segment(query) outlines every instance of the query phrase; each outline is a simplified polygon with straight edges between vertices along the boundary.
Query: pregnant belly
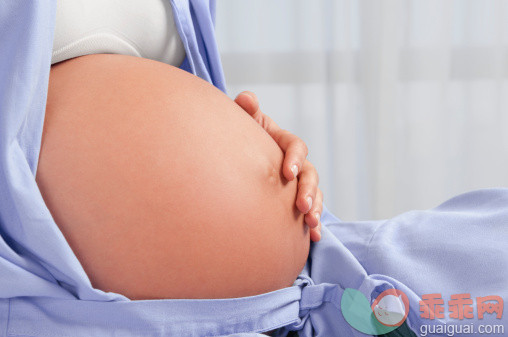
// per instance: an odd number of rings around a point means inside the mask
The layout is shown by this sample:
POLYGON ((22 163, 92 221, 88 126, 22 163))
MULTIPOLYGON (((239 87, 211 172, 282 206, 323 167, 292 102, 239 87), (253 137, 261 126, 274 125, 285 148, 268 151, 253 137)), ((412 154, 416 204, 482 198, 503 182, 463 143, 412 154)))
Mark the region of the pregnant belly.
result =
POLYGON ((265 131, 230 99, 205 81, 169 65, 141 58, 117 55, 88 55, 66 61, 51 67, 46 114, 36 180, 49 210, 96 289, 120 293, 132 299, 175 298, 220 298, 249 296, 290 286, 304 266, 309 250, 309 232, 295 206, 296 182, 286 182, 281 173, 283 153, 265 131))

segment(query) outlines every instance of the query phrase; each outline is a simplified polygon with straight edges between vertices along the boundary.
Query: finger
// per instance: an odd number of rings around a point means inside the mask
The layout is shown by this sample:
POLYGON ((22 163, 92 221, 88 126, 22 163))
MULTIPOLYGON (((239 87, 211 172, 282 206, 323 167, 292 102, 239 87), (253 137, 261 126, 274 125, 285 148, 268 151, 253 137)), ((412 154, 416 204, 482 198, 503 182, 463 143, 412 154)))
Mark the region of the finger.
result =
POLYGON ((256 120, 275 141, 283 151, 285 153, 285 157, 283 165, 283 174, 288 181, 294 180, 301 170, 306 157, 308 153, 308 148, 303 140, 289 132, 280 128, 270 117, 263 114, 259 108, 259 102, 256 95, 249 91, 242 92, 236 97, 235 102, 244 110, 256 120))
POLYGON ((253 93, 248 91, 244 91, 237 95, 236 99, 235 97, 235 102, 244 110, 250 115, 255 118, 257 114, 261 113, 259 107, 259 102, 256 95, 253 93))
POLYGON ((319 217, 318 224, 315 228, 311 228, 310 231, 310 235, 311 241, 316 242, 320 241, 321 237, 321 231, 322 227, 321 216, 323 207, 322 204, 323 200, 323 196, 322 192, 319 188, 316 199, 317 206, 318 205, 314 211, 314 208, 311 210, 312 214, 319 214, 319 217))
POLYGON ((305 160, 304 167, 300 175, 298 182, 298 188, 296 202, 296 206, 302 213, 307 214, 311 209, 316 198, 316 194, 318 189, 318 182, 319 178, 316 170, 313 165, 309 162, 305 160))
POLYGON ((245 91, 236 96, 235 102, 255 120, 273 139, 274 135, 278 133, 281 129, 271 118, 263 113, 262 112, 259 107, 259 102, 257 96, 253 93, 249 91, 245 91))
POLYGON ((310 231, 310 237, 311 241, 316 242, 320 241, 321 237, 321 225, 322 227, 321 221, 318 226, 319 227, 313 228, 310 231))
POLYGON ((279 145, 285 154, 283 165, 283 173, 285 178, 290 181, 296 178, 301 171, 302 173, 304 163, 305 163, 308 152, 308 148, 303 140, 289 132, 281 129, 282 136, 281 134, 276 140, 279 145))
POLYGON ((322 191, 318 188, 317 190, 316 197, 314 201, 310 211, 305 215, 305 223, 311 228, 316 228, 319 224, 322 212, 323 206, 323 195, 322 191))

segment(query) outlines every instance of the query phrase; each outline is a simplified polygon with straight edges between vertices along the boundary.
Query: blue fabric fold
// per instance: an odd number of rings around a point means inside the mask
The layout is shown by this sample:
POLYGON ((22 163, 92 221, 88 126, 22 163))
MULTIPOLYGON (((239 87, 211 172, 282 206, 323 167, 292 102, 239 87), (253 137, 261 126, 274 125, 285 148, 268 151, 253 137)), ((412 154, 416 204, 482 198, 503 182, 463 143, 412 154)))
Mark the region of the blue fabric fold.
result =
POLYGON ((224 92, 226 92, 225 81, 220 56, 215 38, 214 26, 215 10, 215 1, 191 0, 171 0, 176 26, 180 35, 186 52, 186 56, 183 63, 180 68, 192 73, 209 82, 224 92))

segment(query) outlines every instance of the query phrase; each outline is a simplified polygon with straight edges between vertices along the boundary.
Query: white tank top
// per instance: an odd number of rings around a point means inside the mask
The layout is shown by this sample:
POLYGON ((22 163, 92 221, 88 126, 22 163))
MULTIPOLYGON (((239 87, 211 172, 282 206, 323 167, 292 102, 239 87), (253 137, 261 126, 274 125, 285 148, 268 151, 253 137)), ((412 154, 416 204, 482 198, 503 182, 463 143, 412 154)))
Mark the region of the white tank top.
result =
POLYGON ((185 51, 173 18, 172 8, 169 0, 58 0, 52 58, 52 64, 83 55, 103 53, 131 55, 155 60, 176 66, 180 66, 185 56, 185 51))

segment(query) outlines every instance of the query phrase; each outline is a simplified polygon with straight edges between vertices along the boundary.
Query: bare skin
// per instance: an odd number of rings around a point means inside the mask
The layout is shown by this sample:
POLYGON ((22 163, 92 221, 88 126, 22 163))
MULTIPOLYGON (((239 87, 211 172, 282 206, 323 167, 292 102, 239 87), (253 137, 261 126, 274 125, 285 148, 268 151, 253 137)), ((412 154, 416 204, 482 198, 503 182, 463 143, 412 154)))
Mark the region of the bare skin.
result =
POLYGON ((120 293, 132 299, 181 298, 225 298, 255 295, 290 286, 305 265, 309 250, 309 229, 304 223, 304 215, 296 208, 297 180, 287 181, 280 170, 285 155, 272 138, 247 114, 229 98, 207 82, 167 64, 130 56, 97 54, 74 58, 51 67, 45 123, 36 180, 49 210, 81 263, 95 288, 120 293))
POLYGON ((271 118, 263 113, 259 107, 259 103, 255 94, 248 91, 244 91, 235 98, 235 102, 257 122, 276 142, 285 153, 282 169, 285 178, 289 181, 298 178, 298 189, 296 203, 297 207, 305 216, 305 222, 310 228, 310 237, 312 241, 318 242, 321 237, 321 224, 320 220, 323 207, 323 194, 318 186, 319 182, 319 176, 316 169, 306 158, 308 153, 308 149, 304 141, 295 135, 288 131, 280 128, 271 118))

